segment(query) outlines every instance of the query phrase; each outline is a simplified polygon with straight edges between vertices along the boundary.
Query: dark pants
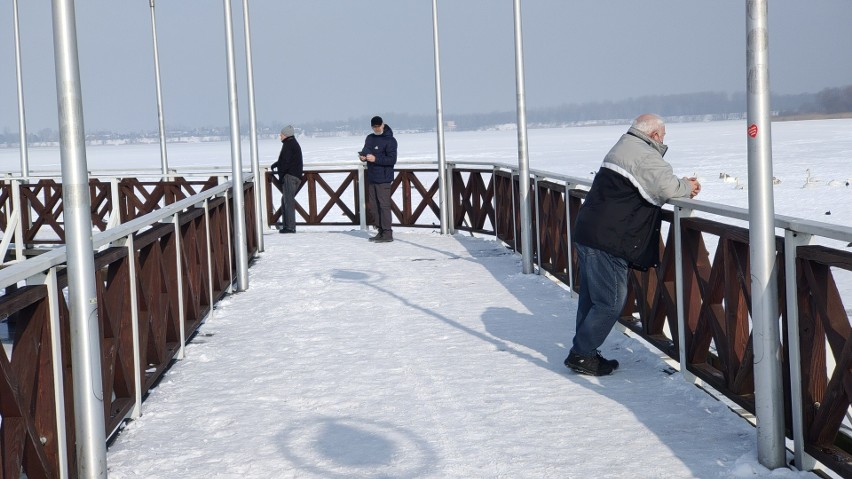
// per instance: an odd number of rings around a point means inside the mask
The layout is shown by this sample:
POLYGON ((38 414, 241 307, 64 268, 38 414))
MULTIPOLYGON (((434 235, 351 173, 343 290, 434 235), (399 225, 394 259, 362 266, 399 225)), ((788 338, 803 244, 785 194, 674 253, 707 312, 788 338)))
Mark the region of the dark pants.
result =
POLYGON ((295 196, 301 183, 301 179, 289 174, 285 174, 282 179, 282 215, 281 217, 282 229, 292 231, 296 231, 295 210, 295 196))
POLYGON ((374 218, 379 232, 388 231, 392 231, 391 187, 391 183, 387 183, 375 184, 371 183, 368 187, 368 197, 370 208, 370 212, 374 218))
POLYGON ((626 297, 628 266, 625 260, 596 249, 576 244, 579 260, 579 268, 580 290, 576 321, 576 332, 573 342, 572 351, 585 356, 593 356, 602 344, 617 321, 624 306, 626 297))

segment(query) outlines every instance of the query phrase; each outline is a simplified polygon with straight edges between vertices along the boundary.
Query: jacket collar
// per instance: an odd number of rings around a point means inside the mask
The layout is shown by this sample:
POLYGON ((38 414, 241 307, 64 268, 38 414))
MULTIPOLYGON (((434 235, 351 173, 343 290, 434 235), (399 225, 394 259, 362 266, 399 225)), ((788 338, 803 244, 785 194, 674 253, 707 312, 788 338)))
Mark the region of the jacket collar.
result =
POLYGON ((668 146, 662 143, 656 142, 643 132, 633 127, 630 127, 627 134, 634 136, 640 139, 659 152, 661 156, 664 156, 668 148, 668 146))

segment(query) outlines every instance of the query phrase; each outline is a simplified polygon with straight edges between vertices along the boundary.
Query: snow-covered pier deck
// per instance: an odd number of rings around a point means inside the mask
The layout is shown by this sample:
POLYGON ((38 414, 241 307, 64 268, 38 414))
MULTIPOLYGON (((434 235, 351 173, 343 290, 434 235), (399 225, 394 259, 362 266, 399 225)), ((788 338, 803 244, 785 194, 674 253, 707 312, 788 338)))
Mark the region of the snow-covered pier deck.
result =
MULTIPOLYGON (((294 235, 265 234, 265 250, 250 269, 249 290, 223 299, 186 349, 186 357, 173 366, 143 404, 141 418, 128 424, 107 451, 110 478, 439 478, 768 477, 769 472, 757 465, 755 429, 723 404, 670 371, 660 354, 634 338, 614 331, 604 345, 603 355, 619 360, 622 366, 610 377, 596 378, 577 375, 562 366, 572 338, 576 301, 564 287, 544 276, 521 274, 521 258, 492 238, 474 238, 464 233, 446 237, 429 230, 396 230, 394 243, 368 243, 366 231, 322 231, 306 228, 294 235)), ((775 470, 772 477, 816 477, 809 474, 775 470)))

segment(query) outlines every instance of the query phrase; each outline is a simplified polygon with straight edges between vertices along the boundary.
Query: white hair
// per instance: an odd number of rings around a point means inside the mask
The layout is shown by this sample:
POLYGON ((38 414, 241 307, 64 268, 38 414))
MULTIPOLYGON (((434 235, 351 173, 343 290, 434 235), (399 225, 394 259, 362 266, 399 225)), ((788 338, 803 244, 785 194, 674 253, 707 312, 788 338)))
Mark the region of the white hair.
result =
POLYGON ((664 121, 659 115, 649 113, 638 116, 634 121, 631 126, 636 129, 648 135, 658 131, 661 131, 664 126, 664 121))

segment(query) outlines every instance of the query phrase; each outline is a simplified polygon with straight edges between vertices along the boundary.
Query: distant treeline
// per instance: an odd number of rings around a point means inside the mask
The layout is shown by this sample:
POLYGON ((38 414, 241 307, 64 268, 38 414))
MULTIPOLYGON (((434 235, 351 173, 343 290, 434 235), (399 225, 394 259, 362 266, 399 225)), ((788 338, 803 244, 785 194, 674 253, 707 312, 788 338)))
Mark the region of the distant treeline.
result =
MULTIPOLYGON (((617 101, 612 101, 565 104, 553 108, 527 109, 527 120, 530 127, 563 126, 619 122, 628 122, 640 112, 655 112, 667 118, 689 120, 699 118, 714 120, 744 117, 747 107, 747 93, 702 92, 689 94, 646 96, 617 101)), ((791 95, 772 95, 771 104, 774 116, 786 118, 804 118, 829 117, 852 112, 852 84, 844 87, 824 89, 816 93, 806 93, 791 95)), ((491 129, 517 122, 515 110, 475 114, 444 114, 446 129, 465 130, 491 129)), ((297 131, 305 135, 328 136, 365 133, 371 114, 362 117, 333 121, 315 122, 298 125, 297 131)), ((435 127, 435 114, 415 115, 389 112, 383 115, 388 123, 397 131, 433 131, 435 127)), ((216 128, 190 129, 168 129, 169 139, 184 137, 229 137, 229 126, 216 128)), ((134 140, 157 138, 158 132, 87 132, 87 139, 102 141, 121 139, 134 140)), ((37 133, 28 133, 28 141, 34 144, 42 142, 56 142, 59 133, 45 128, 37 133)), ((0 145, 14 146, 18 144, 18 133, 8 129, 0 135, 0 145)), ((259 125, 260 135, 275 136, 282 125, 259 125)), ((244 134, 248 134, 248 126, 242 125, 244 134)))
MULTIPOLYGON (((537 109, 527 109, 527 120, 530 126, 557 126, 600 123, 616 121, 631 121, 639 112, 655 112, 667 118, 686 118, 707 117, 711 119, 723 119, 743 116, 747 110, 747 93, 702 92, 689 94, 646 96, 618 101, 594 102, 561 105, 553 108, 537 109)), ((831 116, 836 114, 852 112, 852 85, 839 88, 827 88, 817 93, 807 93, 791 95, 772 95, 771 104, 774 116, 793 117, 831 116)), ((506 124, 513 124, 517 121, 516 111, 508 111, 461 115, 445 114, 443 119, 457 130, 476 130, 494 128, 506 124)), ((388 114, 384 117, 395 130, 414 131, 427 131, 435 129, 435 115, 388 114)), ((305 134, 334 134, 338 132, 355 132, 364 130, 363 126, 369 119, 365 118, 354 118, 341 122, 318 122, 302 125, 305 134)))

